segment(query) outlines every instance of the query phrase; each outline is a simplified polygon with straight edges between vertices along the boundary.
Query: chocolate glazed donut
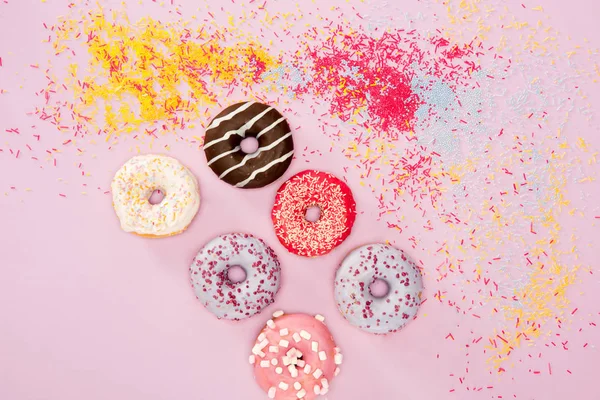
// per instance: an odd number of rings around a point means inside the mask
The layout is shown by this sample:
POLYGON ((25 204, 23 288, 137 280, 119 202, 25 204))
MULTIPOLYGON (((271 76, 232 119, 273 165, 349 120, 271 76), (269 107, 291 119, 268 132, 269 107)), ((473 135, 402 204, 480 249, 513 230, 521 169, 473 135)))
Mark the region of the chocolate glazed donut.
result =
POLYGON ((204 149, 208 164, 220 179, 238 188, 258 188, 263 187, 273 182, 283 175, 291 163, 294 150, 292 135, 290 128, 285 118, 273 107, 251 101, 235 104, 226 108, 212 120, 206 131, 204 143, 204 149), (259 148, 253 153, 247 155, 241 148, 241 141, 248 137, 253 137, 257 139, 259 148))

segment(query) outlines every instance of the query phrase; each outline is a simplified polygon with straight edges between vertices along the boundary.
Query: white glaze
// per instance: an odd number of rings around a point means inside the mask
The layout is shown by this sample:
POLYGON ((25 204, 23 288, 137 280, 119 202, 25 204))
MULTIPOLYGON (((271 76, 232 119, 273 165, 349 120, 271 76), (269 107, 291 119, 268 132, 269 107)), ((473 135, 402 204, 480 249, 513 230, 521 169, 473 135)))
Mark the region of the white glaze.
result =
POLYGON ((174 234, 184 231, 196 215, 200 204, 200 195, 197 181, 194 175, 182 164, 176 159, 166 156, 149 154, 136 156, 127 161, 116 173, 111 185, 114 208, 124 231, 145 235, 165 236, 174 234), (152 205, 148 200, 153 191, 159 189, 166 195, 159 204, 152 205))

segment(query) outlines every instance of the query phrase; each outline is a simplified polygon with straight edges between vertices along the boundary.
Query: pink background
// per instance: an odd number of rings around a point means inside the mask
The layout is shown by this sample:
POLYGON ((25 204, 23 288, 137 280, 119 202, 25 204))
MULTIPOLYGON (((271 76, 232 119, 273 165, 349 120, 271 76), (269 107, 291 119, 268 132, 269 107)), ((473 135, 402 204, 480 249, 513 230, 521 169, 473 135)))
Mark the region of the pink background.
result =
MULTIPOLYGON (((161 240, 147 240, 120 231, 107 191, 115 170, 132 155, 130 142, 109 150, 100 145, 93 149, 96 159, 87 160, 87 169, 94 174, 83 189, 79 170, 66 166, 80 162, 76 155, 64 155, 57 169, 0 155, 0 237, 0 400, 180 399, 262 399, 266 397, 253 380, 247 358, 253 339, 272 311, 322 313, 345 355, 345 363, 327 398, 333 399, 399 399, 406 400, 515 398, 543 400, 570 397, 587 400, 600 399, 597 381, 600 359, 596 347, 600 331, 593 330, 574 338, 569 352, 543 348, 546 359, 515 363, 502 378, 489 371, 484 355, 472 354, 469 378, 473 386, 485 388, 481 391, 448 392, 456 385, 457 362, 469 350, 443 337, 462 322, 462 316, 430 300, 423 305, 419 318, 398 334, 385 337, 371 336, 352 327, 338 313, 333 300, 332 284, 335 268, 348 251, 364 243, 389 240, 390 232, 383 222, 376 222, 377 207, 369 193, 348 176, 360 213, 350 238, 328 256, 308 260, 289 254, 276 240, 269 217, 274 195, 281 181, 264 189, 241 192, 219 181, 207 166, 202 152, 181 142, 172 141, 170 153, 191 168, 200 181, 202 204, 198 215, 185 234, 161 240), (188 265, 201 245, 216 235, 234 231, 249 232, 264 238, 279 254, 283 267, 283 285, 275 305, 256 317, 239 323, 218 321, 197 302, 188 282, 188 265), (545 366, 551 359, 555 374, 530 375, 526 370, 545 366)), ((5 127, 38 125, 49 148, 62 141, 60 135, 25 114, 37 100, 33 93, 44 85, 42 75, 30 73, 25 66, 46 61, 48 47, 42 43, 42 21, 51 21, 66 11, 63 1, 0 1, 0 53, 4 65, 0 70, 0 82, 11 94, 0 95, 0 141, 18 145, 30 140, 30 132, 19 136, 3 136, 5 127)), ((598 3, 592 0, 544 1, 543 5, 553 24, 580 41, 586 37, 597 41, 598 3)), ((312 158, 309 166, 342 175, 343 157, 328 153, 329 140, 319 135, 317 124, 290 114, 291 126, 303 125, 295 135, 297 148, 319 149, 327 156, 312 158)), ((598 321, 600 296, 597 276, 584 277, 570 292, 582 318, 598 321)), ((127 3, 132 15, 161 15, 161 7, 131 1, 127 3)), ((580 225, 588 242, 597 241, 598 226, 565 220, 565 231, 580 225)), ((593 263, 599 250, 582 245, 582 263, 593 263)), ((298 157, 287 172, 286 177, 305 169, 308 160, 298 157)), ((406 11, 416 13, 423 5, 416 1, 406 1, 406 11)), ((427 265, 428 256, 416 250, 408 250, 427 265)), ((600 143, 597 132, 587 137, 597 147, 600 143)), ((184 134, 203 136, 201 127, 184 134)), ((593 199, 598 199, 598 184, 593 185, 593 199)), ((589 99, 598 106, 598 96, 589 99)), ((484 318, 477 324, 492 324, 484 318)))

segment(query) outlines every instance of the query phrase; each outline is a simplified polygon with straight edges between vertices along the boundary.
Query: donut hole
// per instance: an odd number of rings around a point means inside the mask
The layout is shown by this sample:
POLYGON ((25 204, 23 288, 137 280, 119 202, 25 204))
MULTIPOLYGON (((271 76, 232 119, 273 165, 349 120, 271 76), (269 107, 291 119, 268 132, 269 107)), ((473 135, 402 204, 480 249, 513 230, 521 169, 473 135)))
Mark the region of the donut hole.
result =
POLYGON ((246 154, 251 154, 255 153, 258 149, 259 148, 259 144, 257 139, 253 137, 245 137, 241 142, 240 146, 242 151, 246 154))
POLYGON ((389 291, 390 290, 389 285, 385 280, 378 278, 376 278, 369 286, 369 290, 371 295, 376 298, 384 298, 388 295, 389 291))
POLYGON ((160 189, 155 189, 150 195, 148 199, 148 202, 153 205, 154 205, 158 204, 162 202, 165 196, 165 192, 164 191, 160 189))
POLYGON ((228 268, 227 273, 227 279, 231 282, 236 284, 241 283, 245 281, 247 277, 247 274, 245 270, 242 266, 238 265, 233 265, 228 268))
POLYGON ((321 215, 321 211, 320 207, 319 207, 315 205, 308 207, 305 211, 305 219, 309 222, 316 222, 320 219, 321 215))

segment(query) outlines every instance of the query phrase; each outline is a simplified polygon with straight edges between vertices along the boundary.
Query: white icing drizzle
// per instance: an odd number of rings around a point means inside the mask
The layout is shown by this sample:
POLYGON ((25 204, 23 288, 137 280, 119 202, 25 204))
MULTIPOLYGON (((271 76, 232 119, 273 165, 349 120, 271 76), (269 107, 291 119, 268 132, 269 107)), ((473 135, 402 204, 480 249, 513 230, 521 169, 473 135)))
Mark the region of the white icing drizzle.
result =
POLYGON ((293 150, 281 157, 275 160, 263 167, 254 171, 247 179, 243 181, 236 184, 235 187, 243 187, 246 185, 255 178, 258 174, 266 171, 275 165, 286 160, 292 156, 293 154, 293 150))
POLYGON ((280 143, 292 135, 290 131, 289 133, 270 144, 264 147, 259 148, 254 153, 246 155, 241 162, 231 167, 222 173, 219 177, 221 179, 229 173, 234 170, 244 165, 248 161, 260 155, 261 152, 270 150, 277 146, 280 143))
POLYGON ((235 130, 231 130, 221 137, 210 142, 204 145, 204 150, 205 150, 213 145, 225 140, 226 140, 231 136, 235 134, 244 137, 247 130, 251 128, 254 124, 270 111, 273 110, 273 107, 269 107, 257 115, 241 127, 235 130))
POLYGON ((244 111, 256 103, 253 101, 251 101, 246 103, 240 107, 224 116, 217 118, 215 118, 207 128, 206 130, 209 130, 217 127, 221 124, 220 123, 231 119, 232 118, 236 115, 244 111))
POLYGON ((228 155, 239 151, 242 148, 239 146, 237 146, 231 150, 228 151, 220 154, 215 157, 209 161, 207 165, 209 165, 209 166, 220 159, 228 155))
POLYGON ((285 117, 282 117, 267 127, 257 134, 256 139, 258 140, 262 135, 266 133, 272 129, 280 123, 285 120, 285 117))

